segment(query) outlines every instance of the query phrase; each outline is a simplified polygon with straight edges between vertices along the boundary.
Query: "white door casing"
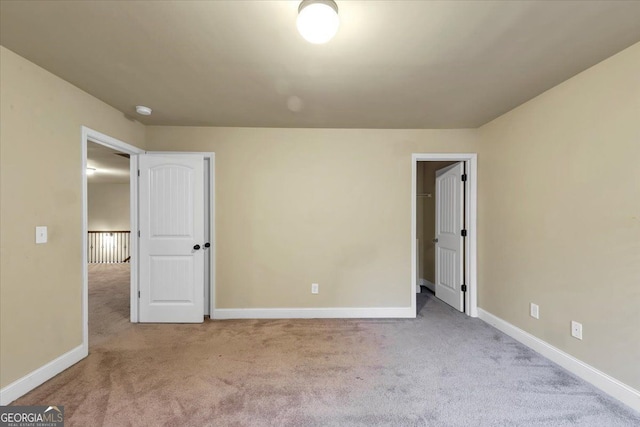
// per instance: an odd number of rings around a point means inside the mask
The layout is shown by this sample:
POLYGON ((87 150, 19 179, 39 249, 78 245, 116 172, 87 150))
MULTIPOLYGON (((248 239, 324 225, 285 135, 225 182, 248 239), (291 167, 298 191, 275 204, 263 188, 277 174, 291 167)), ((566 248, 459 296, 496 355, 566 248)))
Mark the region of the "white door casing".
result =
POLYGON ((463 277, 463 239, 462 235, 464 212, 464 197, 462 177, 464 170, 464 163, 460 162, 436 171, 436 230, 435 261, 436 270, 435 279, 436 297, 460 311, 464 310, 464 294, 461 288, 463 277))
POLYGON ((139 240, 140 290, 140 322, 199 323, 204 321, 204 258, 208 252, 204 250, 204 159, 202 155, 166 154, 145 154, 139 156, 139 194, 140 236, 139 240))

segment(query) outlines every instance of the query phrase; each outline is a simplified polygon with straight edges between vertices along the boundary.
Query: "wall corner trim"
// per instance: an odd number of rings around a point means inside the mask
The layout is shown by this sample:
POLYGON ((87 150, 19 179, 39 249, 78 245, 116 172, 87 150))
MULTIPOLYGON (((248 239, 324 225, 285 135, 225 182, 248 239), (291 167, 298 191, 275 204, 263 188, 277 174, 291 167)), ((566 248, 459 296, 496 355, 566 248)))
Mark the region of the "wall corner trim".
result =
POLYGON ((479 318, 492 326, 508 335, 569 371, 584 380, 635 410, 640 412, 640 391, 629 386, 559 349, 519 328, 496 316, 478 307, 479 318))
POLYGON ((415 310, 410 307, 347 308, 340 307, 338 308, 259 308, 237 309, 222 309, 218 308, 214 309, 212 317, 214 320, 235 319, 297 319, 320 318, 416 318, 415 310))
POLYGON ((0 405, 5 406, 52 378, 81 360, 88 355, 87 349, 84 345, 80 345, 19 379, 8 385, 0 390, 0 405))

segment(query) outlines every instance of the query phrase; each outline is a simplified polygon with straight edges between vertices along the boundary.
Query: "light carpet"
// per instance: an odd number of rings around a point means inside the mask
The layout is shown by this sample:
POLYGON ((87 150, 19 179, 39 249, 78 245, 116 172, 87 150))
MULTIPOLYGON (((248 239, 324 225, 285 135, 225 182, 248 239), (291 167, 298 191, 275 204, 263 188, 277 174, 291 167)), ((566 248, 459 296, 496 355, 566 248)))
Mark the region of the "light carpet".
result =
POLYGON ((67 426, 406 426, 639 426, 640 415, 485 323, 455 311, 429 294, 420 294, 417 319, 376 320, 338 319, 297 320, 244 320, 212 321, 191 325, 128 324, 128 265, 94 266, 90 269, 90 356, 13 403, 21 405, 64 405, 67 426))

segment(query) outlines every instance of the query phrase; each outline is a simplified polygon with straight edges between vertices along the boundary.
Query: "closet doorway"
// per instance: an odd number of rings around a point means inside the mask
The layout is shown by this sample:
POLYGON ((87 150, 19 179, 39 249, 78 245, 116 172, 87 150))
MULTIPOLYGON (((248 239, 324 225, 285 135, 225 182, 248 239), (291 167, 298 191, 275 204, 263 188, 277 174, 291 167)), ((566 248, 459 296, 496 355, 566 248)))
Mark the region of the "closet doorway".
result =
POLYGON ((473 153, 467 154, 412 154, 412 304, 416 306, 416 293, 433 292, 435 296, 453 307, 473 317, 477 317, 476 262, 477 156, 473 153))

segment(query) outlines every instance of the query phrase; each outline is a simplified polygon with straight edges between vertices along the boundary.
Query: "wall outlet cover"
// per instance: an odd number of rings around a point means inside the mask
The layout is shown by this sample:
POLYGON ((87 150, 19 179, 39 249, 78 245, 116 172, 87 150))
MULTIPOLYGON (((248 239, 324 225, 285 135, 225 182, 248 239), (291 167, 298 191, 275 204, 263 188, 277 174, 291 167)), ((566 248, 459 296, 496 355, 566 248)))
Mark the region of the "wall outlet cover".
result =
POLYGON ((319 292, 319 284, 315 283, 312 283, 311 288, 311 293, 314 294, 318 294, 319 292))
POLYGON ((576 338, 582 340, 582 324, 578 322, 574 321, 571 321, 571 335, 576 338))

